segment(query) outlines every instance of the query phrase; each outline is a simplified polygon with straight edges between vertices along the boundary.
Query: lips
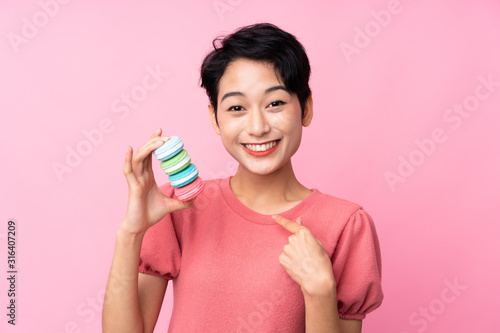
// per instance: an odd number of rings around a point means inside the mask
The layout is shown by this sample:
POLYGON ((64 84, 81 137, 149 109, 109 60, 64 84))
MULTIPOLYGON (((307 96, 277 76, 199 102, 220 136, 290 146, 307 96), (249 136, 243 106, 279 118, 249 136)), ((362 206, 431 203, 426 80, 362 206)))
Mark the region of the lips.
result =
POLYGON ((260 144, 242 144, 243 147, 246 152, 253 156, 260 157, 269 155, 273 153, 277 148, 278 147, 281 140, 276 140, 260 144))
POLYGON ((270 141, 265 143, 259 144, 243 144, 246 148, 255 152, 265 151, 270 149, 277 145, 280 140, 276 140, 274 141, 270 141))

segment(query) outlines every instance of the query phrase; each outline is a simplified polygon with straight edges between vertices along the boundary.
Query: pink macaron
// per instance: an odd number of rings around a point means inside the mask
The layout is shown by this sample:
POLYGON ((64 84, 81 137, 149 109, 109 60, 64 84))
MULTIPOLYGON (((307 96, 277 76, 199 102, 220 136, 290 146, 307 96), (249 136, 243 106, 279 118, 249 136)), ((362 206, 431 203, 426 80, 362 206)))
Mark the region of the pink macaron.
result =
POLYGON ((177 188, 174 189, 174 194, 179 200, 184 201, 188 201, 192 199, 201 193, 204 188, 204 183, 200 177, 198 176, 195 180, 187 185, 177 188))

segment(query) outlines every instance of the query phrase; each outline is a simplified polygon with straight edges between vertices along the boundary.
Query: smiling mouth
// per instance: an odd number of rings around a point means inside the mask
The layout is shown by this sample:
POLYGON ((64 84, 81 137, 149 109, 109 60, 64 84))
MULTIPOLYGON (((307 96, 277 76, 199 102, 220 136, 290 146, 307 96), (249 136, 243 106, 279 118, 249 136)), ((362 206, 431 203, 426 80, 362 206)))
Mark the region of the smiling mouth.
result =
POLYGON ((277 145, 280 140, 276 140, 263 144, 243 144, 246 148, 252 151, 257 152, 266 151, 272 148, 277 145))

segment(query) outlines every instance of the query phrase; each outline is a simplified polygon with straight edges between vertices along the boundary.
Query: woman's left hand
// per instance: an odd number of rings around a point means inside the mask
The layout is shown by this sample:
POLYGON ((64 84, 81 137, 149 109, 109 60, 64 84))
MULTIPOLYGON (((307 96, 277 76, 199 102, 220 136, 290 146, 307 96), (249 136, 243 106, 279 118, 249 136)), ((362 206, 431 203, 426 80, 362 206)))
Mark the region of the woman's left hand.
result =
POLYGON ((316 239, 312 233, 307 227, 303 226, 300 217, 295 222, 278 215, 273 217, 277 223, 293 234, 289 236, 289 243, 284 246, 284 250, 279 257, 279 262, 291 278, 300 285, 302 292, 311 295, 319 295, 328 292, 335 292, 335 280, 333 275, 332 264, 329 257, 320 241, 316 239))

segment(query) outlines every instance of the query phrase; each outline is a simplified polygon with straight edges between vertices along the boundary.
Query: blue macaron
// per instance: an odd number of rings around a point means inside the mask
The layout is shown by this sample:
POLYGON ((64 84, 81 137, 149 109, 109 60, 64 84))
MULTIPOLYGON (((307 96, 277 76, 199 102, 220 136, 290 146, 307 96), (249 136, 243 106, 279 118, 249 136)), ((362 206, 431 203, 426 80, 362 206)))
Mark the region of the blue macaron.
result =
POLYGON ((191 163, 188 167, 177 173, 169 176, 170 185, 174 187, 181 187, 186 185, 190 183, 195 180, 198 175, 198 170, 195 165, 191 163))
POLYGON ((155 155, 158 160, 163 161, 168 159, 174 156, 182 150, 184 146, 184 144, 180 138, 181 137, 175 136, 171 136, 168 141, 166 141, 163 145, 158 148, 154 150, 153 154, 155 155))

